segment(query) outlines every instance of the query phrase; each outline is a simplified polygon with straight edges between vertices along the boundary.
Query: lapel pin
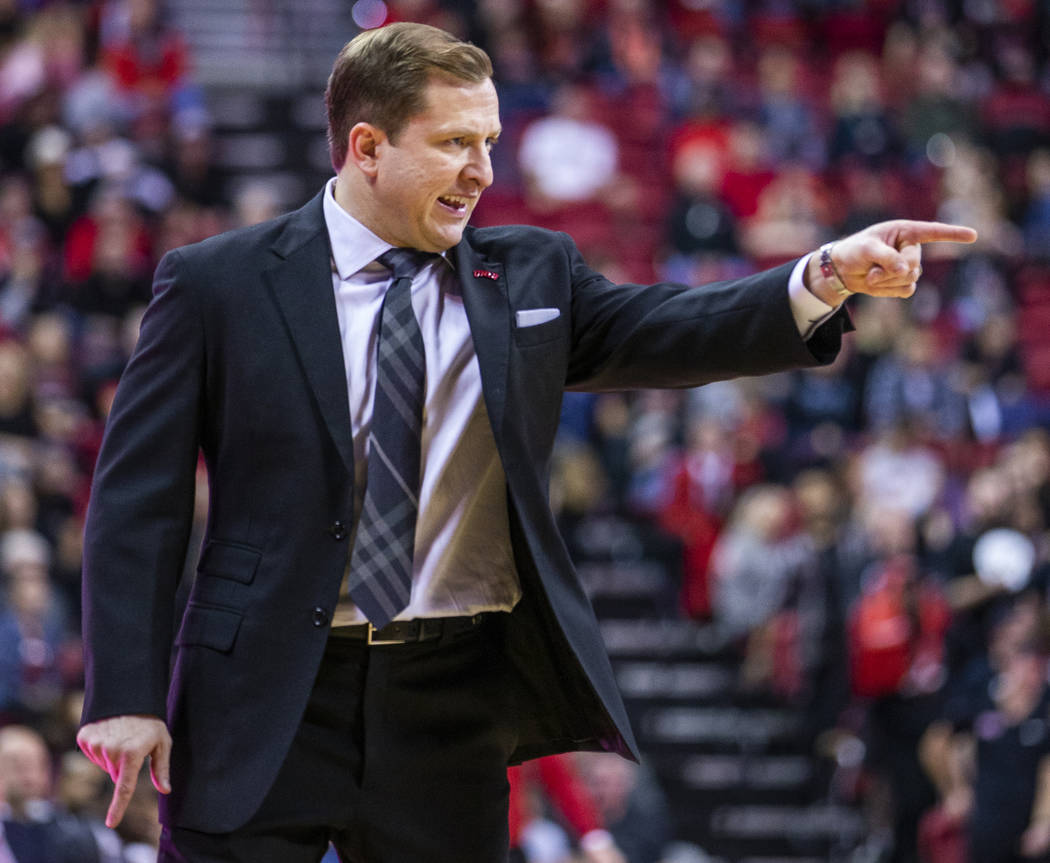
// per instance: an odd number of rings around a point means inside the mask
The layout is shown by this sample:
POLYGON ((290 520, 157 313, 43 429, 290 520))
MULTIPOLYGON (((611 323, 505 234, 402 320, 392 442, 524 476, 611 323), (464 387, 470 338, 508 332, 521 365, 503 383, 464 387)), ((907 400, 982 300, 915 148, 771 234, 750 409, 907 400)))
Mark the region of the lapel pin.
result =
POLYGON ((493 280, 499 280, 499 274, 495 271, 483 269, 477 269, 473 271, 474 278, 487 278, 493 280))

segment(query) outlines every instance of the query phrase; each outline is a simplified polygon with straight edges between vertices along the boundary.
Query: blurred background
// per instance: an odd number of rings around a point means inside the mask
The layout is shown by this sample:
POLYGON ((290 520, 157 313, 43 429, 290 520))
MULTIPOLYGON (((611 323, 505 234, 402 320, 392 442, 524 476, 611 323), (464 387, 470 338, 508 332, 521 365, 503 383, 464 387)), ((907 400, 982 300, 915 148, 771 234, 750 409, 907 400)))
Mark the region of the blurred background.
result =
MULTIPOLYGON (((570 232, 591 264, 615 280, 707 282, 781 263, 873 221, 898 216, 949 220, 979 229, 976 247, 927 249, 919 291, 910 302, 850 300, 856 330, 833 367, 670 392, 566 396, 551 493, 567 542, 593 600, 646 757, 640 768, 605 755, 569 757, 515 771, 512 826, 519 859, 548 863, 594 858, 594 828, 609 829, 626 863, 813 863, 817 861, 973 863, 1050 858, 1050 698, 1047 676, 1050 530, 1050 4, 1033 0, 641 0, 0 0, 0 812, 18 863, 130 863, 155 859, 156 803, 147 781, 117 833, 101 826, 109 790, 73 746, 82 688, 79 604, 81 533, 90 479, 113 389, 135 339, 155 263, 167 249, 275 215, 308 200, 330 175, 321 93, 334 55, 357 31, 397 19, 430 22, 479 43, 494 59, 505 133, 494 155, 496 181, 476 211, 476 224, 527 222, 570 232)), ((195 544, 207 510, 207 477, 200 471, 195 544)))

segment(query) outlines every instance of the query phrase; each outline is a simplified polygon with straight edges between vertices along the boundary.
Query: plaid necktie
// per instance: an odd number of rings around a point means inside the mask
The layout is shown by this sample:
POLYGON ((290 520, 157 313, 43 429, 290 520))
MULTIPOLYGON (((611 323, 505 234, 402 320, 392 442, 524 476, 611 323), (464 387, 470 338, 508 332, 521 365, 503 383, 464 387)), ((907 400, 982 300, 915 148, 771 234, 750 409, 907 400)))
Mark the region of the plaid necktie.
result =
POLYGON ((432 256, 412 249, 394 248, 376 259, 393 272, 394 278, 382 304, 377 355, 377 373, 367 471, 367 486, 351 559, 348 589, 352 600, 376 628, 384 626, 408 605, 411 590, 414 537, 417 518, 421 455, 420 446, 425 386, 425 357, 422 336, 411 305, 411 280, 432 256))

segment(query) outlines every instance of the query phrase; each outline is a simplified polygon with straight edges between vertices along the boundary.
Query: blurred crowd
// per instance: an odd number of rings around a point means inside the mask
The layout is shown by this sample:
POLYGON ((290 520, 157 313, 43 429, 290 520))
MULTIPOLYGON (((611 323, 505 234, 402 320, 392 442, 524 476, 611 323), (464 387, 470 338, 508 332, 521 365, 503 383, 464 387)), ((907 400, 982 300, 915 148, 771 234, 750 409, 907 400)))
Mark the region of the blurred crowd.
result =
MULTIPOLYGON (((567 396, 552 491, 571 551, 578 557, 624 553, 659 560, 671 586, 658 611, 719 626, 741 652, 739 688, 803 706, 816 751, 836 764, 836 793, 867 808, 873 860, 991 863, 1044 856, 1050 845, 1050 737, 1046 626, 1050 506, 1050 9, 1027 0, 390 0, 385 17, 431 22, 473 39, 494 57, 505 134, 494 154, 496 181, 477 210, 477 223, 526 222, 571 232, 591 264, 617 280, 707 282, 783 262, 873 221, 896 216, 950 220, 978 228, 980 241, 964 251, 928 248, 918 294, 909 302, 850 300, 856 331, 832 367, 687 391, 567 396), (593 528, 610 516, 622 526, 613 536, 593 528)), ((74 749, 83 660, 78 637, 81 530, 88 489, 109 401, 134 339, 156 261, 169 249, 273 214, 277 201, 258 184, 234 199, 212 156, 214 129, 185 44, 155 0, 0 0, 0 792, 6 841, 18 863, 129 863, 147 857, 156 832, 147 782, 140 811, 115 833, 101 826, 107 790, 74 749)), ((605 835, 646 792, 644 774, 610 778, 608 765, 584 762, 566 767, 580 789, 556 839, 532 839, 533 859, 613 859, 605 835)), ((630 863, 656 863, 661 851, 622 830, 612 847, 630 863)), ((552 797, 527 793, 524 813, 549 814, 552 797)), ((202 471, 196 524, 199 538, 208 498, 202 471)), ((671 834, 655 806, 640 822, 671 834)))

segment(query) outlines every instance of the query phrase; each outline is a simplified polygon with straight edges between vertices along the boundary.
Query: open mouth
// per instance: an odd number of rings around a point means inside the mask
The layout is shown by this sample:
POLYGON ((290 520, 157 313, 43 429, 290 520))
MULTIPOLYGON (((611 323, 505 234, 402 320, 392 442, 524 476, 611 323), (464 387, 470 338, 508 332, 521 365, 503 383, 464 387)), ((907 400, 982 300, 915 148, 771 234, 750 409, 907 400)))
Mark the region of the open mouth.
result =
POLYGON ((470 199, 462 196, 457 196, 447 195, 438 197, 438 201, 444 209, 455 215, 460 216, 464 215, 468 209, 470 199))

